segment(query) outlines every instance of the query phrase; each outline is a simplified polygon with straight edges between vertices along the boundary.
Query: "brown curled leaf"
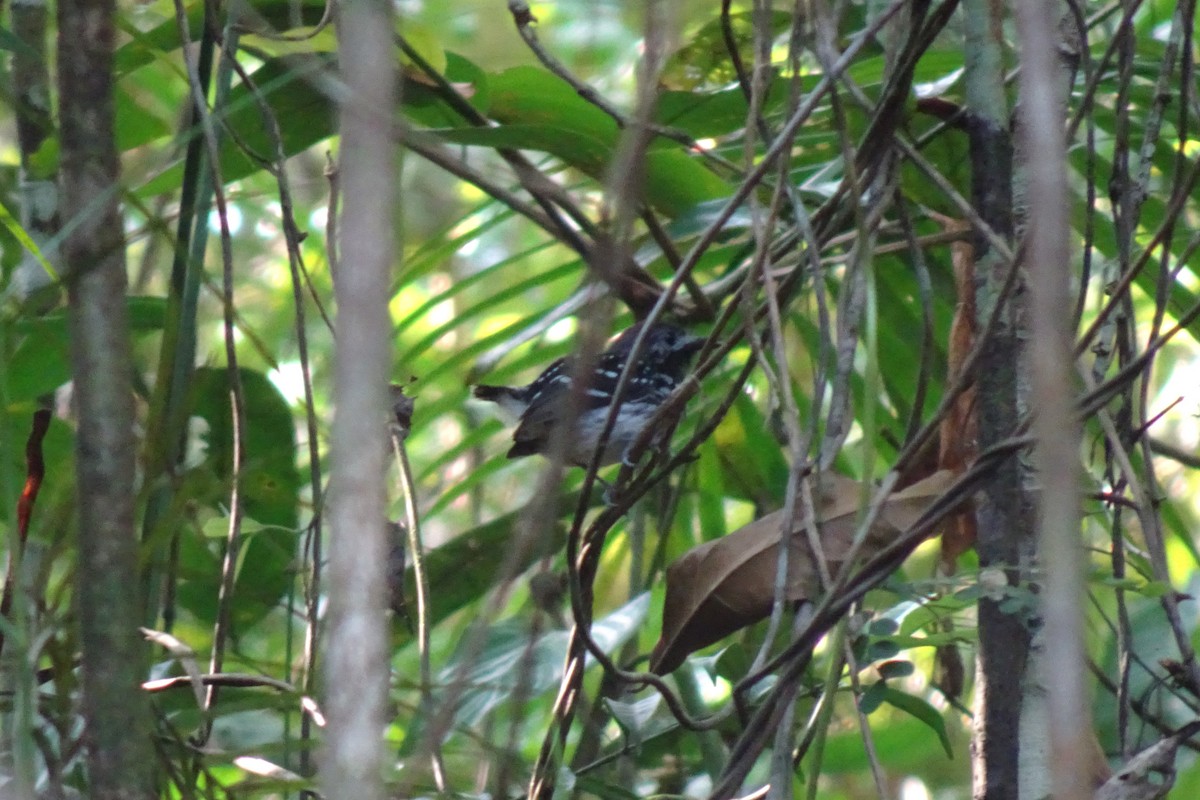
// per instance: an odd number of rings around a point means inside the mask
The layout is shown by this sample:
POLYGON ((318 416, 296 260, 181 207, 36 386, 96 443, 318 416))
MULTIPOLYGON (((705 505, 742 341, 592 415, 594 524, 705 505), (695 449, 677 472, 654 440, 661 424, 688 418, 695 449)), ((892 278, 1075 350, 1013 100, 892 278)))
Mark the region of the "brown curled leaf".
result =
MULTIPOLYGON (((975 251, 969 240, 959 240, 952 245, 952 260, 956 286, 957 302, 949 334, 947 364, 948 392, 959 379, 968 356, 975 345, 977 334, 974 280, 975 251)), ((960 475, 978 456, 978 439, 975 402, 976 390, 973 382, 956 400, 941 423, 938 468, 960 475)), ((975 517, 969 508, 948 517, 941 532, 941 562, 945 574, 954 574, 958 557, 975 545, 976 535, 975 517)), ((965 232, 971 229, 965 221, 934 215, 935 219, 949 232, 965 232)))
POLYGON ((965 688, 966 676, 962 655, 956 644, 943 644, 935 649, 935 672, 934 685, 949 699, 953 701, 959 701, 965 688))
MULTIPOLYGON (((661 638, 652 655, 650 669, 659 674, 667 674, 682 664, 686 656, 768 616, 772 607, 783 511, 775 511, 722 538, 707 542, 685 553, 668 568, 661 638)), ((853 541, 862 494, 860 482, 827 473, 814 490, 814 501, 824 555, 831 572, 837 572, 853 541)), ((870 557, 918 520, 931 501, 941 495, 954 479, 950 472, 941 471, 889 497, 859 552, 860 557, 870 557)), ((821 589, 819 566, 809 548, 805 521, 799 509, 789 542, 786 600, 792 603, 819 596, 821 589)))

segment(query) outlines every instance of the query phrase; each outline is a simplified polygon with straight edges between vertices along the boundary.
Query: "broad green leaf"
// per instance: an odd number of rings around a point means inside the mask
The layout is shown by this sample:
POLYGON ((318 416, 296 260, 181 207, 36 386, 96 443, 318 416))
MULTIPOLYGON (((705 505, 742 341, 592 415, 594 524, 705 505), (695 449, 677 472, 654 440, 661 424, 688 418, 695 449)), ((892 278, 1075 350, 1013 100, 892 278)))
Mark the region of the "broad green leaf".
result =
MULTIPOLYGON (((443 99, 436 87, 429 85, 429 79, 413 65, 406 68, 406 78, 402 92, 403 112, 411 120, 425 127, 436 128, 464 126, 468 122, 462 115, 443 99)), ((481 112, 487 108, 490 96, 488 75, 476 64, 459 54, 447 51, 444 55, 445 68, 441 75, 455 87, 466 102, 481 112)))
POLYGON ((699 450, 699 463, 695 473, 697 481, 697 502, 698 520, 702 539, 707 540, 716 539, 726 534, 724 506, 725 492, 722 483, 722 477, 716 448, 706 442, 699 450))
POLYGON ((432 131, 446 141, 457 144, 484 146, 498 148, 538 150, 556 155, 573 166, 594 177, 599 177, 612 154, 612 147, 615 134, 615 125, 608 131, 605 116, 603 120, 587 120, 598 124, 596 128, 585 127, 585 120, 576 120, 575 126, 562 119, 540 119, 530 122, 514 122, 495 127, 470 127, 441 129, 432 131))
MULTIPOLYGON (((295 464, 295 425, 289 406, 272 383, 261 373, 242 368, 239 372, 244 400, 245 426, 241 433, 245 459, 241 472, 240 495, 244 513, 253 534, 246 536, 241 548, 235 594, 239 601, 234 604, 234 624, 241 632, 270 612, 292 583, 298 535, 300 476, 295 464)), ((206 422, 207 457, 200 469, 213 476, 214 495, 195 499, 226 510, 233 455, 233 427, 228 373, 224 368, 201 367, 193 378, 192 413, 206 422)), ((185 535, 181 547, 200 568, 178 588, 180 600, 190 611, 201 614, 210 609, 219 585, 219 548, 211 550, 206 542, 188 541, 185 535)))
POLYGON ((606 800, 637 800, 640 796, 627 788, 617 783, 603 780, 585 775, 579 777, 574 783, 574 788, 579 790, 585 796, 594 796, 606 800))
MULTIPOLYGON (((503 125, 489 129, 451 129, 438 132, 449 141, 498 147, 517 147, 550 153, 595 179, 603 180, 619 139, 618 125, 611 117, 583 99, 565 82, 546 71, 531 67, 516 67, 491 77, 489 115, 503 125)), ((729 190, 723 181, 674 143, 658 142, 647 155, 643 190, 649 203, 671 216, 697 204, 727 194, 729 190)))
POLYGON ((644 160, 645 197, 651 205, 672 216, 703 202, 728 195, 731 189, 697 158, 682 150, 662 146, 648 151, 644 160))
POLYGON ((904 693, 889 687, 885 696, 885 702, 911 715, 923 723, 935 733, 943 747, 948 758, 953 758, 952 746, 947 732, 944 716, 926 701, 913 695, 904 693))
MULTIPOLYGON (((432 69, 440 74, 445 74, 447 67, 447 55, 440 42, 437 31, 429 26, 413 21, 408 21, 403 28, 403 35, 405 40, 432 69)), ((412 65, 412 61, 402 55, 401 60, 406 65, 412 65)))
MULTIPOLYGON (((464 679, 466 687, 455 710, 455 719, 462 725, 477 726, 499 705, 511 699, 519 685, 524 686, 530 697, 536 697, 554 688, 561 678, 566 649, 571 635, 569 630, 558 629, 545 632, 531 642, 529 622, 518 618, 499 622, 488 627, 482 650, 475 652, 470 646, 470 635, 463 640, 459 650, 436 678, 435 685, 449 687, 464 679)), ((644 592, 622 607, 594 622, 591 631, 594 641, 605 653, 613 653, 636 632, 645 618, 650 596, 644 592)), ((407 754, 422 738, 424 720, 418 720, 407 732, 401 754, 407 754)))
MULTIPOLYGON (((71 378, 69 351, 68 316, 67 311, 55 311, 40 317, 20 319, 14 324, 12 339, 14 349, 5 361, 7 388, 10 401, 29 401, 52 392, 71 378)), ((158 297, 129 297, 126 303, 129 325, 133 333, 147 333, 162 329, 165 312, 165 299, 158 297)))
MULTIPOLYGON (((661 80, 670 88, 691 89, 699 86, 726 85, 737 79, 726 38, 725 26, 721 18, 715 16, 685 38, 686 43, 669 58, 664 68, 661 80)), ((741 62, 748 71, 754 63, 754 25, 751 11, 729 14, 729 28, 741 62)), ((772 36, 780 36, 791 27, 792 15, 783 11, 772 11, 769 26, 772 36)))
MULTIPOLYGON (((912 771, 927 769, 939 762, 945 763, 944 746, 931 748, 932 742, 928 734, 928 726, 914 717, 903 716, 881 724, 872 724, 872 736, 880 762, 889 770, 912 771)), ((852 730, 831 734, 826 743, 821 767, 823 775, 843 775, 860 774, 870 769, 861 735, 856 727, 852 730)), ((961 773, 966 776, 965 767, 961 773)))
MULTIPOLYGON (((659 98, 655 111, 655 119, 659 124, 685 131, 695 139, 721 137, 742 129, 746 126, 749 107, 744 93, 740 87, 735 86, 712 91, 664 91, 659 98)), ((787 99, 791 90, 787 82, 777 78, 772 81, 767 96, 763 102, 763 113, 768 115, 776 111, 787 99)), ((806 89, 816 82, 812 79, 807 81, 806 89)))
POLYGON ((148 110, 128 89, 124 84, 118 84, 115 90, 115 105, 117 146, 121 151, 129 150, 170 135, 171 127, 148 110))
POLYGON ((877 681, 867 688, 862 694, 858 702, 861 713, 868 715, 872 714, 883 704, 888 686, 884 681, 877 681))
POLYGON ((604 698, 605 704, 630 744, 637 746, 645 739, 649 724, 662 705, 662 697, 655 692, 645 697, 630 701, 623 701, 610 698, 604 698))
POLYGON ((912 662, 901 660, 891 660, 880 664, 876 667, 881 676, 885 679, 902 678, 907 677, 913 673, 915 668, 912 662))
MULTIPOLYGON (((467 531, 426 553, 426 572, 430 585, 438 588, 430 597, 429 624, 433 626, 486 595, 500 578, 498 568, 509 560, 518 526, 523 522, 524 510, 517 510, 467 531)), ((565 529, 553 525, 549 541, 536 543, 517 558, 514 567, 518 574, 543 557, 554 555, 565 545, 565 529)), ((410 643, 411 633, 401 624, 394 627, 394 645, 398 648, 410 643)), ((577 494, 560 494, 558 509, 563 515, 574 508, 577 494)), ((415 598, 415 577, 410 564, 405 573, 405 598, 415 598)))
MULTIPOLYGON (((140 67, 177 50, 182 46, 179 28, 173 17, 162 22, 148 30, 141 30, 124 15, 117 16, 121 31, 131 39, 117 48, 114 59, 116 74, 123 77, 140 67)), ((254 0, 251 28, 257 31, 260 23, 273 32, 286 32, 291 30, 292 20, 296 19, 303 26, 316 26, 326 13, 327 6, 324 0, 254 0)), ((189 39, 197 43, 203 34, 204 3, 194 1, 186 9, 189 39)))
POLYGON ((770 425, 756 405, 748 396, 742 395, 735 400, 732 412, 724 418, 713 435, 727 492, 755 503, 760 508, 781 508, 786 494, 789 469, 783 454, 783 447, 771 434, 770 425))
POLYGON ((0 26, 0 51, 7 51, 15 54, 19 53, 27 57, 31 56, 35 57, 39 55, 25 40, 15 34, 8 27, 0 26))

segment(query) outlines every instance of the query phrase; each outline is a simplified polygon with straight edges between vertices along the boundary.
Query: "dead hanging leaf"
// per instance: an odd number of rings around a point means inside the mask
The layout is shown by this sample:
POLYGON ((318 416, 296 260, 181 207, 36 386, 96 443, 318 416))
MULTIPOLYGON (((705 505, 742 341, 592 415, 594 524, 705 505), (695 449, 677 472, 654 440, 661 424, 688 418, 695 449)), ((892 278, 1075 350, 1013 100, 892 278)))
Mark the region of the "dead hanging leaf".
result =
MULTIPOLYGON (((650 669, 664 675, 676 669, 688 655, 768 616, 772 607, 783 511, 776 511, 723 537, 689 550, 667 569, 662 635, 652 654, 650 669)), ((853 541, 862 493, 860 482, 826 473, 813 495, 825 559, 832 574, 837 572, 853 541)), ((954 479, 949 472, 941 471, 889 497, 858 554, 863 558, 873 555, 918 520, 931 501, 940 496, 954 479)), ((805 519, 798 509, 789 543, 786 600, 792 602, 814 598, 821 593, 819 566, 808 545, 805 519)))
MULTIPOLYGON (((971 241, 963 240, 954 243, 951 249, 957 297, 957 302, 949 334, 947 364, 948 390, 958 381, 968 356, 975 344, 977 335, 974 278, 975 254, 971 241)), ((978 439, 975 402, 976 390, 973 382, 956 400, 941 423, 938 468, 960 475, 978 456, 978 439)), ((941 532, 941 561, 946 575, 955 573, 957 557, 974 546, 976 538, 975 517, 970 511, 963 511, 948 518, 941 532)), ((934 218, 946 231, 964 233, 970 231, 970 225, 965 221, 934 214, 934 218)))

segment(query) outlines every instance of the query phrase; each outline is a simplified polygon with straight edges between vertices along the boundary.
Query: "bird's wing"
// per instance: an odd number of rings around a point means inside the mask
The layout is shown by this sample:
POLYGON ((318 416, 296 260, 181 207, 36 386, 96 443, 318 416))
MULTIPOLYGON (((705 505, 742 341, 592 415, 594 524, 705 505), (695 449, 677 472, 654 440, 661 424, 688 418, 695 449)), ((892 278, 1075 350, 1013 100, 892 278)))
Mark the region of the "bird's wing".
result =
POLYGON ((509 454, 510 458, 535 452, 545 440, 551 428, 561 413, 568 398, 571 381, 569 376, 573 367, 570 358, 563 358, 554 362, 526 388, 526 398, 528 405, 521 415, 519 424, 513 434, 515 445, 509 454))

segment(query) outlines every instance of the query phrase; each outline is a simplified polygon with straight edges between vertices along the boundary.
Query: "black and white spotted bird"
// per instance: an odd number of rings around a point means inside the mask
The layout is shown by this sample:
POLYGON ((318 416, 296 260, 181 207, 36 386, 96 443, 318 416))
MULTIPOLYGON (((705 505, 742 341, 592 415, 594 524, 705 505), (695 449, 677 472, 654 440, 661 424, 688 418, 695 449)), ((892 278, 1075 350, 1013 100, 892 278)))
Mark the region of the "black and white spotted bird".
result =
MULTIPOLYGON (((621 461, 659 407, 683 379, 689 363, 704 341, 668 324, 659 323, 650 328, 622 396, 618 414, 600 461, 601 466, 621 461)), ((567 357, 555 361, 530 384, 518 387, 479 385, 474 387, 474 396, 495 403, 520 418, 513 436, 514 444, 507 454, 509 459, 547 452, 553 429, 566 413, 572 390, 573 359, 567 357)), ((589 464, 605 424, 617 384, 642 325, 638 323, 622 332, 599 357, 584 393, 582 409, 568 440, 567 462, 579 466, 589 464)))

